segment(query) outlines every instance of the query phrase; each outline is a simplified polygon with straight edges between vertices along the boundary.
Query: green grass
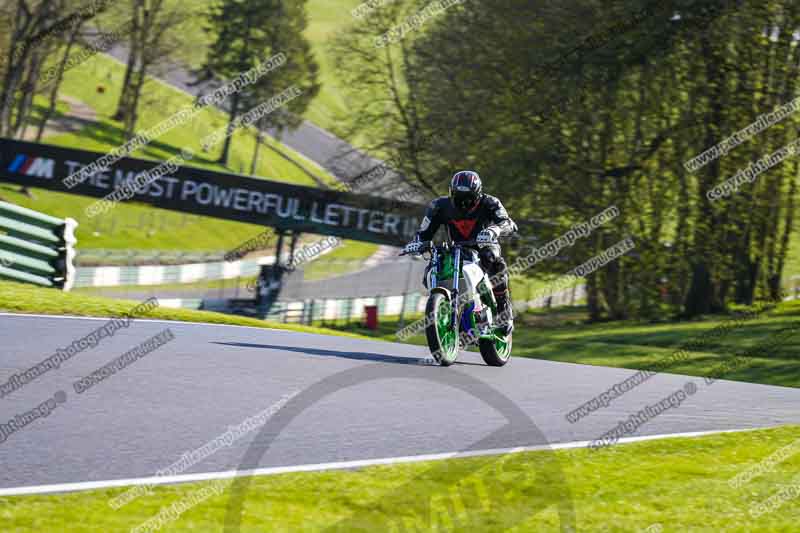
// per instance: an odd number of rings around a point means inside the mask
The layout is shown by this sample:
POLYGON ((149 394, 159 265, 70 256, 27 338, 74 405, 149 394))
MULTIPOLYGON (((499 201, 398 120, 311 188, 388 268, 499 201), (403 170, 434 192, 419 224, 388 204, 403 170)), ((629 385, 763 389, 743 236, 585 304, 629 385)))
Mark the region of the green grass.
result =
MULTIPOLYGON (((0 189, 0 196, 10 202, 61 217, 77 218, 79 247, 85 248, 205 251, 227 250, 262 232, 262 226, 166 211, 138 203, 122 203, 107 214, 90 219, 84 215, 84 209, 96 200, 88 197, 33 189, 34 199, 20 194, 15 186, 3 185, 0 189)), ((58 135, 47 139, 48 143, 104 152, 122 143, 122 132, 118 124, 109 118, 114 112, 123 73, 122 65, 107 56, 97 56, 69 73, 63 87, 63 93, 90 103, 98 114, 98 123, 75 134, 58 135), (102 94, 95 92, 100 84, 106 89, 102 94)), ((225 116, 217 110, 204 110, 189 124, 177 128, 133 155, 156 160, 166 159, 178 153, 181 147, 189 146, 201 154, 199 142, 203 136, 226 124, 225 116)), ((164 119, 168 113, 193 103, 192 97, 153 79, 146 87, 139 130, 149 127, 164 119)), ((262 148, 257 173, 276 180, 315 186, 313 180, 270 150, 262 148)), ((211 161, 212 153, 198 159, 201 167, 219 171, 248 169, 254 141, 250 133, 240 132, 235 137, 229 170, 211 161)), ((322 169, 284 146, 280 148, 317 174, 331 180, 322 169)), ((359 246, 348 252, 357 256, 364 250, 359 246)), ((65 104, 60 104, 59 111, 66 112, 65 104)), ((342 250, 347 250, 352 244, 348 243, 342 250)))
MULTIPOLYGON (((35 95, 29 121, 29 125, 25 133, 28 135, 32 135, 38 132, 39 125, 49 105, 49 98, 42 95, 35 95)), ((65 116, 70 111, 70 107, 68 103, 62 100, 57 100, 55 109, 51 120, 56 118, 65 116)), ((46 129, 44 134, 46 136, 46 129)))
MULTIPOLYGON (((525 532, 561 532, 555 502, 572 501, 578 532, 616 532, 641 531, 657 523, 667 531, 737 532, 766 531, 796 532, 800 509, 796 499, 785 502, 778 511, 753 519, 748 510, 799 479, 800 453, 792 456, 740 488, 731 487, 729 480, 800 437, 800 427, 791 427, 689 439, 681 438, 617 446, 596 452, 580 449, 366 468, 357 470, 291 474, 252 478, 243 499, 241 533, 261 531, 321 531, 334 524, 342 531, 406 531, 415 522, 419 531, 440 530, 466 532, 500 531, 525 532)), ((195 483, 154 488, 151 495, 142 496, 116 511, 110 509, 107 502, 127 489, 112 489, 68 494, 0 498, 0 511, 6 532, 48 531, 81 532, 121 531, 133 528, 209 484, 195 483)), ((167 531, 221 531, 230 495, 229 489, 196 505, 166 527, 167 531)))
MULTIPOLYGON (((15 192, 17 187, 0 186, 0 196, 11 202, 62 217, 70 216, 79 222, 78 234, 79 246, 85 248, 209 251, 228 249, 258 232, 257 225, 192 216, 190 223, 158 224, 146 231, 142 231, 142 220, 151 219, 156 212, 159 218, 167 218, 171 213, 142 204, 123 203, 107 214, 90 219, 84 215, 84 210, 94 199, 35 189, 33 199, 15 192)), ((46 138, 48 144, 106 152, 123 143, 121 125, 110 118, 115 111, 125 67, 111 57, 100 54, 67 72, 61 91, 92 106, 98 116, 98 122, 74 134, 64 134, 46 138)), ((355 0, 312 0, 308 3, 309 25, 306 32, 320 65, 321 91, 306 116, 323 127, 330 128, 335 124, 335 117, 347 111, 328 51, 329 39, 340 29, 349 24, 361 22, 352 17, 350 11, 361 2, 355 0)), ((224 172, 248 172, 255 143, 252 131, 239 131, 234 137, 229 166, 225 168, 215 163, 217 152, 204 154, 200 147, 200 138, 227 124, 226 116, 217 110, 208 109, 202 112, 190 123, 173 130, 133 155, 144 159, 165 160, 177 154, 184 147, 193 148, 197 154, 193 166, 224 172)), ((141 131, 156 124, 171 114, 194 101, 192 97, 155 79, 150 79, 144 87, 137 130, 141 131)), ((267 148, 262 148, 255 174, 273 180, 316 186, 315 182, 305 173, 267 148)), ((328 183, 334 179, 312 161, 270 139, 270 145, 276 146, 328 183)), ((202 50, 207 40, 202 31, 201 19, 197 18, 196 23, 186 25, 187 39, 198 44, 192 50, 202 50)), ((194 67, 200 64, 203 54, 191 52, 186 58, 194 67)), ((348 269, 347 265, 334 268, 333 274, 345 273, 348 269)), ((317 279, 328 274, 315 271, 310 274, 317 279)), ((67 107, 62 101, 57 108, 65 114, 67 107)), ((42 110, 40 105, 35 111, 36 116, 42 110)))
POLYGON ((369 242, 349 241, 345 240, 342 245, 339 246, 331 252, 323 256, 325 258, 340 260, 363 260, 374 254, 378 250, 378 245, 369 242))
MULTIPOLYGON (((326 129, 332 129, 336 123, 336 117, 348 112, 329 51, 329 42, 336 32, 350 24, 360 22, 351 16, 351 10, 362 2, 359 0, 307 0, 306 11, 308 18, 308 25, 304 34, 312 46, 312 50, 320 68, 318 73, 321 86, 320 91, 305 113, 305 118, 326 129)), ((192 5, 194 18, 185 25, 186 41, 195 44, 187 50, 181 50, 181 58, 193 68, 198 69, 205 60, 206 50, 211 43, 211 37, 202 30, 206 23, 202 14, 212 2, 208 0, 196 0, 192 5)))
MULTIPOLYGON (((516 318, 515 323, 513 356, 572 363, 644 370, 652 369, 685 343, 717 326, 728 317, 707 317, 698 321, 649 324, 625 322, 586 324, 585 308, 575 307, 530 312, 516 318)), ((719 365, 747 349, 766 345, 780 330, 796 326, 800 321, 800 300, 780 304, 777 308, 743 324, 724 335, 708 340, 701 352, 691 352, 690 356, 659 371, 695 376, 712 376, 719 365)), ((747 358, 747 363, 724 375, 723 379, 800 388, 800 329, 765 356, 747 358)), ((373 332, 357 324, 332 324, 338 329, 357 333, 388 341, 397 341, 396 332, 400 329, 395 318, 382 316, 378 330, 373 332)), ((424 335, 417 335, 406 340, 411 344, 426 345, 424 335)), ((406 326, 421 317, 406 317, 406 326)))
MULTIPOLYGON (((644 370, 652 368, 671 354, 682 344, 712 329, 725 319, 711 319, 700 321, 643 325, 630 323, 606 323, 587 325, 570 324, 557 327, 537 326, 533 323, 516 329, 514 336, 514 357, 527 357, 572 363, 609 366, 644 370)), ((672 364, 661 371, 696 376, 712 376, 715 368, 733 356, 752 348, 765 345, 782 329, 796 326, 800 321, 800 301, 782 303, 776 310, 767 313, 707 342, 702 351, 692 353, 686 360, 672 364)), ((800 387, 800 330, 763 356, 748 358, 746 364, 725 375, 723 379, 795 387, 800 387)))
MULTIPOLYGON (((122 125, 109 118, 115 113, 124 75, 124 65, 108 56, 100 54, 67 73, 60 91, 92 105, 98 115, 99 122, 74 135, 62 135, 54 137, 50 142, 64 146, 79 146, 84 149, 105 152, 124 143, 122 125), (102 85, 105 90, 99 94, 96 89, 102 85)), ((180 153, 181 148, 187 147, 193 149, 197 155, 192 166, 218 171, 248 173, 255 143, 252 129, 240 129, 234 136, 229 164, 225 167, 214 162, 221 151, 221 145, 204 154, 201 147, 201 141, 203 137, 227 125, 227 115, 216 108, 209 107, 202 110, 189 122, 175 128, 133 154, 134 157, 163 161, 180 153)), ((179 110, 190 106, 195 102, 193 97, 155 78, 150 78, 145 85, 139 108, 138 131, 154 126, 179 110)), ((315 186, 315 182, 295 166, 263 148, 255 174, 267 179, 315 186)), ((325 171, 315 166, 314 171, 321 176, 325 171)), ((298 156, 290 148, 281 147, 293 156, 298 156)))
MULTIPOLYGON (((0 311, 16 313, 106 317, 117 316, 128 312, 140 302, 98 297, 76 292, 65 292, 13 282, 0 280, 0 311)), ((146 315, 147 318, 192 322, 248 326, 264 328, 284 329, 301 332, 341 336, 362 337, 354 333, 301 325, 277 323, 233 315, 184 309, 158 308, 146 315)))

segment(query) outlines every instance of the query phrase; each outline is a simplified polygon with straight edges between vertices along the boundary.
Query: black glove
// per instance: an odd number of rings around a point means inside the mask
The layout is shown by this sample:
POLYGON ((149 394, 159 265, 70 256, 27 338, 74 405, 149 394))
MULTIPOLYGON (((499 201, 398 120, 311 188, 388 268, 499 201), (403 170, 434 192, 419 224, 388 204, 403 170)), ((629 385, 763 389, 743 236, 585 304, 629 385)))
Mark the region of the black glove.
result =
POLYGON ((476 242, 479 247, 491 246, 492 245, 497 244, 497 233, 492 229, 488 228, 483 230, 477 235, 476 242))
POLYGON ((425 244, 424 242, 414 239, 416 240, 412 241, 405 245, 403 253, 406 254, 420 254, 424 248, 425 244))

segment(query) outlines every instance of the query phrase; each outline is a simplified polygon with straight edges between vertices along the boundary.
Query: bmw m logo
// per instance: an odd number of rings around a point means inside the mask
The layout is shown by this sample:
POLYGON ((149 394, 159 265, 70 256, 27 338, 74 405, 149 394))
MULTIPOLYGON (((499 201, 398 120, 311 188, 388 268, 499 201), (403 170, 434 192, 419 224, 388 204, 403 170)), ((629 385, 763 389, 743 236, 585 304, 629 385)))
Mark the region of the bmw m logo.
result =
POLYGON ((47 179, 52 179, 54 170, 55 162, 53 159, 38 157, 33 158, 19 153, 14 159, 7 169, 9 172, 22 174, 28 176, 37 177, 47 179))

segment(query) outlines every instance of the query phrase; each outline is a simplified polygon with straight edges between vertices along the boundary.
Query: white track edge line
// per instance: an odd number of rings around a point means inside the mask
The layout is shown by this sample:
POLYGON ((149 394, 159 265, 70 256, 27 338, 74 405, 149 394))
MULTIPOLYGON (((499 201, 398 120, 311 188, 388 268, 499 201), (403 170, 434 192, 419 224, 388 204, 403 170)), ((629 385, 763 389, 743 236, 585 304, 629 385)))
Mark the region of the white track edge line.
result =
MULTIPOLYGON (((81 491, 144 485, 152 486, 235 478, 249 476, 265 476, 292 473, 334 470, 441 460, 466 458, 527 452, 587 448, 592 441, 577 441, 548 445, 523 446, 519 447, 442 453, 325 463, 216 472, 112 480, 17 487, 0 489, 0 497, 55 493, 81 491)), ((691 438, 728 433, 756 431, 776 427, 770 427, 703 431, 621 438, 616 445, 675 438, 691 438)))
MULTIPOLYGON (((131 322, 145 322, 156 323, 179 324, 203 326, 249 328, 264 331, 278 331, 298 333, 310 333, 308 332, 277 328, 265 328, 254 326, 231 324, 224 324, 204 322, 195 322, 161 319, 150 319, 133 317, 131 322)), ((18 313, 0 312, 0 317, 6 316, 13 317, 26 317, 56 319, 90 320, 99 321, 108 321, 115 317, 101 317, 68 315, 56 315, 25 313, 18 313)))

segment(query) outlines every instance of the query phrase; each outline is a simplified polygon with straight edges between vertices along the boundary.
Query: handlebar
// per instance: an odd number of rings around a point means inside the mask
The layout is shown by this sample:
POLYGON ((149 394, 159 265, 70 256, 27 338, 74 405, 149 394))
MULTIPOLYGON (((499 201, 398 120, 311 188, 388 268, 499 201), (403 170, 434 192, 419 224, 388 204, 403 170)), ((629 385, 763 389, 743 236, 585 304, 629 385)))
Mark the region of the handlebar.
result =
MULTIPOLYGON (((477 241, 473 239, 474 240, 459 241, 457 242, 451 241, 447 243, 451 248, 462 247, 477 246, 477 241)), ((427 241, 423 243, 423 245, 418 253, 420 254, 430 250, 433 246, 433 241, 427 241)), ((400 252, 399 256, 412 255, 404 250, 400 252)))

